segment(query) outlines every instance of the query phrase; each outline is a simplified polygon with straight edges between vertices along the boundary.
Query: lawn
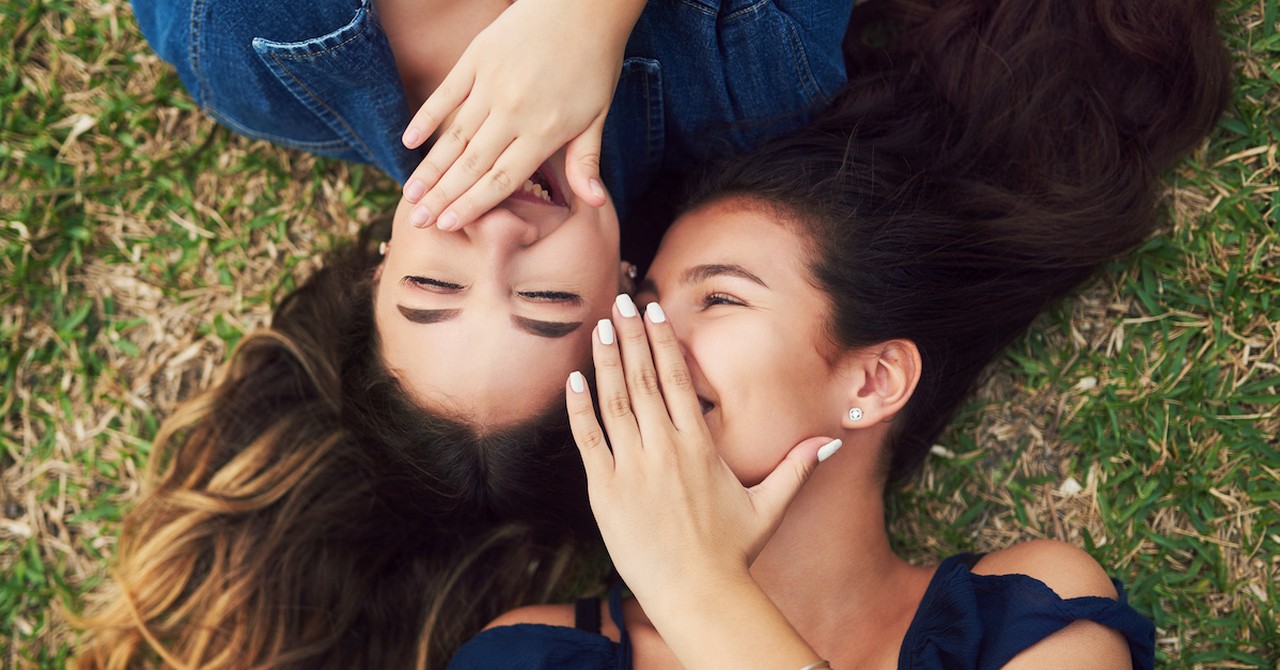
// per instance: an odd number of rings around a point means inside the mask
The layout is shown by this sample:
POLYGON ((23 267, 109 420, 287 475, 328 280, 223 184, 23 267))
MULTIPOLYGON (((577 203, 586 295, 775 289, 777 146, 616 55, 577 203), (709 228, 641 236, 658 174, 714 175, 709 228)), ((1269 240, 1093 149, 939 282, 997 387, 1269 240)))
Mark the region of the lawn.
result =
MULTIPOLYGON (((140 39, 127 4, 110 0, 35 0, 0 4, 0 533, 0 667, 61 667, 75 643, 65 613, 81 611, 84 595, 105 577, 121 515, 138 496, 138 479, 160 420, 183 398, 209 382, 240 335, 266 322, 271 305, 312 269, 319 253, 396 203, 396 185, 374 170, 277 149, 232 135, 199 113, 172 72, 140 39)), ((1223 31, 1237 60, 1236 94, 1226 116, 1204 147, 1168 177, 1166 229, 1048 314, 999 361, 985 385, 934 451, 930 464, 893 500, 895 535, 904 554, 918 561, 1040 537, 1060 538, 1084 547, 1126 583, 1133 604, 1157 623, 1159 668, 1280 668, 1280 400, 1280 165, 1280 0, 1228 0, 1222 6, 1223 31)))

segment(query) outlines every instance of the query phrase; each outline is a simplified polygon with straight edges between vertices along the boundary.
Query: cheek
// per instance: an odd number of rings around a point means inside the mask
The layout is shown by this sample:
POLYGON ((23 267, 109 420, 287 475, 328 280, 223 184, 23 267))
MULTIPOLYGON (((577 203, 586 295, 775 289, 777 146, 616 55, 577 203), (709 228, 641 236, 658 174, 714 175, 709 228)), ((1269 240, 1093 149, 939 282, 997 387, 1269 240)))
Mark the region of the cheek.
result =
POLYGON ((757 483, 772 471, 798 442, 821 433, 823 407, 820 390, 825 378, 826 365, 811 347, 787 332, 773 331, 747 338, 741 331, 718 350, 717 363, 727 386, 720 386, 720 393, 730 394, 723 402, 721 430, 712 432, 723 457, 740 480, 749 485, 757 483))

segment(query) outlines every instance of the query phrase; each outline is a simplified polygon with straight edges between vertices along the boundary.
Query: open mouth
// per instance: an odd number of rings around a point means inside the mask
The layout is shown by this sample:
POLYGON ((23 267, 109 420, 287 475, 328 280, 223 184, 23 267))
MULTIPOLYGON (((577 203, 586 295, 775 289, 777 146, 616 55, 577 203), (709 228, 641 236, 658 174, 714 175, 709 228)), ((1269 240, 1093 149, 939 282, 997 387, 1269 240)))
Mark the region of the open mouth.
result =
POLYGON ((525 200, 565 207, 567 203, 561 189, 549 175, 545 165, 528 178, 512 196, 525 200))

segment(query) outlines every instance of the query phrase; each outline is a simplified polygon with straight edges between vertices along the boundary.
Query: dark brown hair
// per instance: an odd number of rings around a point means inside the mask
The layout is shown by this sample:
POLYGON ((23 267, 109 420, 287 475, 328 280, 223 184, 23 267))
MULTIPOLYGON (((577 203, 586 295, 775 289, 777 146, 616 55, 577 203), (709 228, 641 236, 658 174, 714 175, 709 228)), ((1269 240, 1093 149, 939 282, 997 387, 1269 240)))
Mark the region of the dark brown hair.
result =
POLYGON ((875 32, 852 32, 845 41, 852 77, 831 108, 809 127, 712 169, 685 202, 685 210, 719 199, 744 196, 782 210, 801 223, 813 244, 813 281, 832 299, 831 338, 839 347, 854 348, 899 337, 915 341, 923 358, 923 375, 900 422, 886 467, 890 481, 913 472, 985 366, 1051 302, 1079 285, 1102 263, 1131 249, 1155 230, 1159 197, 1158 176, 1204 138, 1224 106, 1229 92, 1229 61, 1217 32, 1212 3, 1199 0, 906 0, 867 4, 862 24, 875 32))
MULTIPOLYGON (((371 303, 376 257, 368 240, 332 253, 323 268, 280 305, 271 328, 246 337, 232 356, 221 381, 168 418, 155 442, 145 498, 127 517, 111 582, 100 594, 100 604, 83 623, 89 634, 76 665, 86 668, 165 664, 181 667, 441 667, 459 643, 506 609, 556 597, 572 577, 571 560, 593 535, 582 471, 560 407, 524 426, 493 436, 420 410, 379 363, 371 303)), ((852 77, 830 111, 809 127, 712 171, 685 206, 746 194, 803 220, 814 247, 813 279, 832 298, 831 339, 844 348, 906 336, 924 355, 924 375, 907 409, 885 469, 895 478, 914 470, 986 363, 1048 304, 1149 234, 1155 222, 1159 174, 1205 135, 1226 99, 1227 65, 1209 3, 1196 0, 873 0, 857 10, 852 24, 876 27, 850 36, 846 49, 852 77)))
POLYGON ((367 240, 331 252, 325 266, 278 307, 271 328, 248 335, 234 351, 219 383, 168 418, 156 440, 142 502, 127 515, 110 583, 99 595, 99 607, 81 623, 90 633, 76 664, 84 668, 119 668, 162 663, 176 667, 442 667, 459 644, 508 608, 560 598, 570 580, 583 578, 571 566, 592 551, 583 544, 595 536, 580 461, 564 427, 563 406, 529 425, 483 436, 466 425, 427 414, 411 403, 379 361, 371 305, 376 257, 367 240))

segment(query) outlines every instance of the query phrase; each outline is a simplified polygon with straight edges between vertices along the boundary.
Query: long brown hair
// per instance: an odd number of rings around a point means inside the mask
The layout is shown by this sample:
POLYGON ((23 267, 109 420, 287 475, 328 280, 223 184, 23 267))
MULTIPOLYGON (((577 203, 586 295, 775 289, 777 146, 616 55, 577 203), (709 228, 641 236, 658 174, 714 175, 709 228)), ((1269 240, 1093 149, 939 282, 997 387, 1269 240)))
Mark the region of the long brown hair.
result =
POLYGON ((595 531, 581 488, 581 466, 559 418, 545 417, 528 426, 482 436, 466 425, 421 412, 379 363, 370 301, 377 257, 368 239, 331 252, 324 267, 278 306, 271 328, 248 335, 233 352, 219 382, 169 416, 156 439, 146 478, 147 494, 126 518, 110 584, 98 596, 98 608, 80 623, 90 632, 76 665, 83 668, 118 668, 158 664, 180 667, 442 667, 457 646, 507 608, 557 598, 580 571, 570 569, 595 531), (556 496, 534 495, 534 481, 556 488, 556 496))
MULTIPOLYGON (((551 598, 573 577, 572 558, 592 532, 581 469, 558 407, 522 428, 491 436, 416 408, 379 363, 370 302, 376 257, 366 241, 333 253, 322 269, 280 306, 270 329, 247 337, 237 348, 220 383, 170 416, 155 443, 145 499, 126 519, 111 583, 84 624, 90 633, 77 664, 85 669, 155 664, 210 667, 441 667, 459 643, 507 608, 551 598)), ((815 281, 832 297, 831 338, 843 347, 907 336, 922 348, 926 369, 885 466, 895 478, 915 468, 985 364, 1049 302, 1150 233, 1157 213, 1157 176, 1205 135, 1225 102, 1227 63, 1208 2, 1197 0, 872 0, 853 21, 883 30, 851 35, 846 49, 852 78, 831 109, 812 126, 714 170, 689 203, 745 194, 786 209, 812 233, 815 281)))
POLYGON ((829 110, 806 128, 711 169, 684 203, 687 210, 717 199, 744 196, 775 208, 811 239, 813 281, 831 298, 830 339, 843 350, 902 337, 917 343, 923 359, 922 377, 900 420, 884 466, 889 482, 915 471, 985 366, 1051 302, 1075 288, 1102 264, 1145 240, 1157 226, 1160 175, 1207 136, 1229 97, 1230 61, 1217 29, 1212 2, 1205 0, 901 0, 866 4, 844 46, 853 76, 829 110))

